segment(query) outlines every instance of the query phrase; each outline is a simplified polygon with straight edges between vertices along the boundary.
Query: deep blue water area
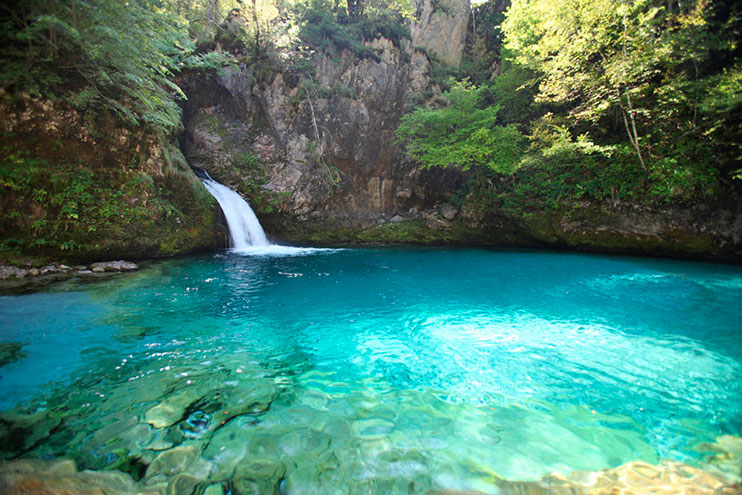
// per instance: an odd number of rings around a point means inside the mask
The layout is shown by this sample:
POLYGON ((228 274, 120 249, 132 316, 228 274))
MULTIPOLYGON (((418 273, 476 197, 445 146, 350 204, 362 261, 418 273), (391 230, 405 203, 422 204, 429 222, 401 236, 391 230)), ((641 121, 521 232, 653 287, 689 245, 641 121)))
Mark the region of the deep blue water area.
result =
POLYGON ((85 467, 104 468, 111 458, 104 450, 125 445, 125 451, 140 456, 185 442, 196 446, 215 480, 227 479, 243 459, 255 454, 286 464, 282 490, 304 494, 323 475, 329 484, 351 484, 373 477, 389 479, 417 477, 430 488, 488 489, 489 479, 536 479, 553 471, 600 470, 634 460, 654 462, 669 458, 692 464, 704 463, 704 445, 723 435, 742 435, 742 266, 584 254, 476 249, 386 249, 302 250, 250 256, 228 253, 152 262, 139 271, 94 283, 66 282, 34 294, 0 297, 0 342, 22 342, 24 357, 0 369, 0 409, 53 414, 63 418, 62 427, 23 455, 50 457, 70 455, 85 467), (120 432, 107 442, 92 442, 99 428, 125 420, 137 433, 120 432), (331 474, 317 466, 334 458, 331 474), (225 414, 231 419, 220 426, 216 415, 225 414), (175 411, 163 419, 163 404, 175 411))

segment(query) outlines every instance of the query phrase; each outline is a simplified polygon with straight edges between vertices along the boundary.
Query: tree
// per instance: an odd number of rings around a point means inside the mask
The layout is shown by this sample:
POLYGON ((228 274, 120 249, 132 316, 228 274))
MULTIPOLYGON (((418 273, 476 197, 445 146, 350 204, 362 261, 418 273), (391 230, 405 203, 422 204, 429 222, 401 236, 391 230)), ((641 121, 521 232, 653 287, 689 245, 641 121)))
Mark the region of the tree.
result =
POLYGON ((0 60, 3 68, 0 78, 0 83, 9 95, 20 91, 49 97, 72 92, 69 101, 79 108, 109 108, 131 124, 148 124, 167 132, 180 126, 180 110, 174 98, 183 94, 170 78, 193 46, 182 23, 174 16, 158 8, 157 3, 146 0, 123 2, 112 0, 73 0, 62 2, 32 0, 18 4, 1 18, 0 41, 4 47, 0 60))
POLYGON ((713 168, 729 160, 729 154, 718 146, 724 141, 724 149, 736 148, 733 137, 717 131, 719 122, 731 123, 733 112, 740 110, 739 85, 728 85, 724 95, 718 94, 719 81, 736 81, 740 70, 735 39, 733 10, 719 18, 717 5, 701 0, 678 3, 655 0, 513 0, 504 21, 505 42, 516 63, 537 73, 540 82, 538 100, 563 106, 568 122, 580 133, 588 131, 604 140, 627 143, 633 150, 637 162, 648 178, 669 183, 678 178, 713 174, 713 168), (725 66, 714 62, 715 56, 727 61, 725 66), (709 105, 709 100, 727 102, 717 106, 709 105))
POLYGON ((454 83, 450 91, 444 93, 440 98, 442 104, 440 108, 431 108, 421 107, 403 117, 396 133, 399 140, 404 142, 409 155, 420 162, 423 168, 438 167, 456 167, 465 170, 482 167, 499 173, 510 174, 515 171, 525 147, 525 139, 514 125, 496 126, 497 106, 483 106, 481 97, 482 89, 465 82, 454 83))

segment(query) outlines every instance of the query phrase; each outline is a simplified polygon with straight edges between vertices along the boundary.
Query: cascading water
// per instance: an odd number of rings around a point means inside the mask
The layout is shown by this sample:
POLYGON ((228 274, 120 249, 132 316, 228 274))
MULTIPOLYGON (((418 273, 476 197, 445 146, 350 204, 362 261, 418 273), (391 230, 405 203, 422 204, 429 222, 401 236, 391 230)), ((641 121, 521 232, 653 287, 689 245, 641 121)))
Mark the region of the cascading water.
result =
POLYGON ((194 170, 202 180, 206 188, 218 202, 225 216, 230 233, 232 252, 245 255, 270 256, 301 256, 321 252, 331 252, 336 250, 325 248, 309 248, 277 245, 269 242, 257 217, 247 202, 233 190, 215 181, 204 170, 194 170))
POLYGON ((266 247, 271 246, 257 217, 247 202, 233 190, 213 180, 207 175, 202 179, 207 189, 214 197, 220 205, 226 219, 230 233, 232 247, 237 251, 243 251, 258 247, 266 247))

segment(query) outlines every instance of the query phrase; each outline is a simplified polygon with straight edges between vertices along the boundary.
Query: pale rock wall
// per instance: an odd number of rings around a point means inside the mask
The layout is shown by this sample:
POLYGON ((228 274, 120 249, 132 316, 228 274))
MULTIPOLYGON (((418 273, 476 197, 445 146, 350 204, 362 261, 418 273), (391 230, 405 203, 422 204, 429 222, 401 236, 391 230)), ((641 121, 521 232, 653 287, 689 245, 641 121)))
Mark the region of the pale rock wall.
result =
POLYGON ((470 10, 470 0, 413 0, 416 22, 411 22, 410 29, 413 47, 422 47, 438 56, 444 62, 453 66, 458 66, 462 58, 465 46, 470 10))
MULTIPOLYGON (((255 206, 268 231, 278 234, 335 227, 352 228, 370 227, 398 215, 431 207, 447 198, 463 184, 464 176, 455 171, 421 171, 405 158, 394 134, 400 119, 411 107, 410 101, 427 89, 430 63, 425 53, 410 46, 395 46, 390 40, 378 38, 368 43, 376 50, 378 59, 360 59, 346 50, 336 57, 317 54, 308 92, 290 72, 274 74, 268 81, 256 83, 251 66, 209 78, 197 77, 184 82, 189 99, 185 113, 185 132, 182 141, 184 151, 191 165, 205 169, 215 178, 241 191, 255 206), (261 177, 239 165, 239 157, 246 154, 256 156, 262 165, 261 177), (245 181, 261 183, 259 190, 247 191, 245 181)), ((449 38, 468 15, 468 9, 462 18, 450 27, 449 38)), ((429 18, 438 19, 438 13, 429 18)))

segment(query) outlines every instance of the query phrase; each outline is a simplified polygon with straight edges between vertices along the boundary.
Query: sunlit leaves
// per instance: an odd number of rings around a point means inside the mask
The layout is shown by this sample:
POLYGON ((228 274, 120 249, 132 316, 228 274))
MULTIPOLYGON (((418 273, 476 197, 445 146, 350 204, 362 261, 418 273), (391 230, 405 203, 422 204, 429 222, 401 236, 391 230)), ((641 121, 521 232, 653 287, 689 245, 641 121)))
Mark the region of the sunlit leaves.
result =
POLYGON ((422 107, 403 117, 397 132, 398 138, 405 143, 408 154, 420 162, 423 168, 438 167, 455 167, 467 170, 473 167, 484 167, 497 172, 509 174, 515 170, 525 147, 525 139, 513 125, 505 126, 496 125, 497 108, 493 106, 484 106, 481 102, 481 90, 463 81, 453 84, 451 90, 440 96, 441 104, 439 108, 422 107))
POLYGON ((513 0, 503 27, 506 34, 506 44, 516 63, 539 74, 538 101, 560 105, 560 112, 572 129, 578 132, 590 131, 611 143, 627 142, 633 147, 651 187, 669 196, 708 189, 708 184, 716 179, 715 167, 729 167, 740 154, 739 124, 734 124, 734 114, 742 111, 739 61, 726 68, 722 63, 734 58, 734 13, 723 13, 724 5, 698 0, 679 3, 652 0, 513 0))

